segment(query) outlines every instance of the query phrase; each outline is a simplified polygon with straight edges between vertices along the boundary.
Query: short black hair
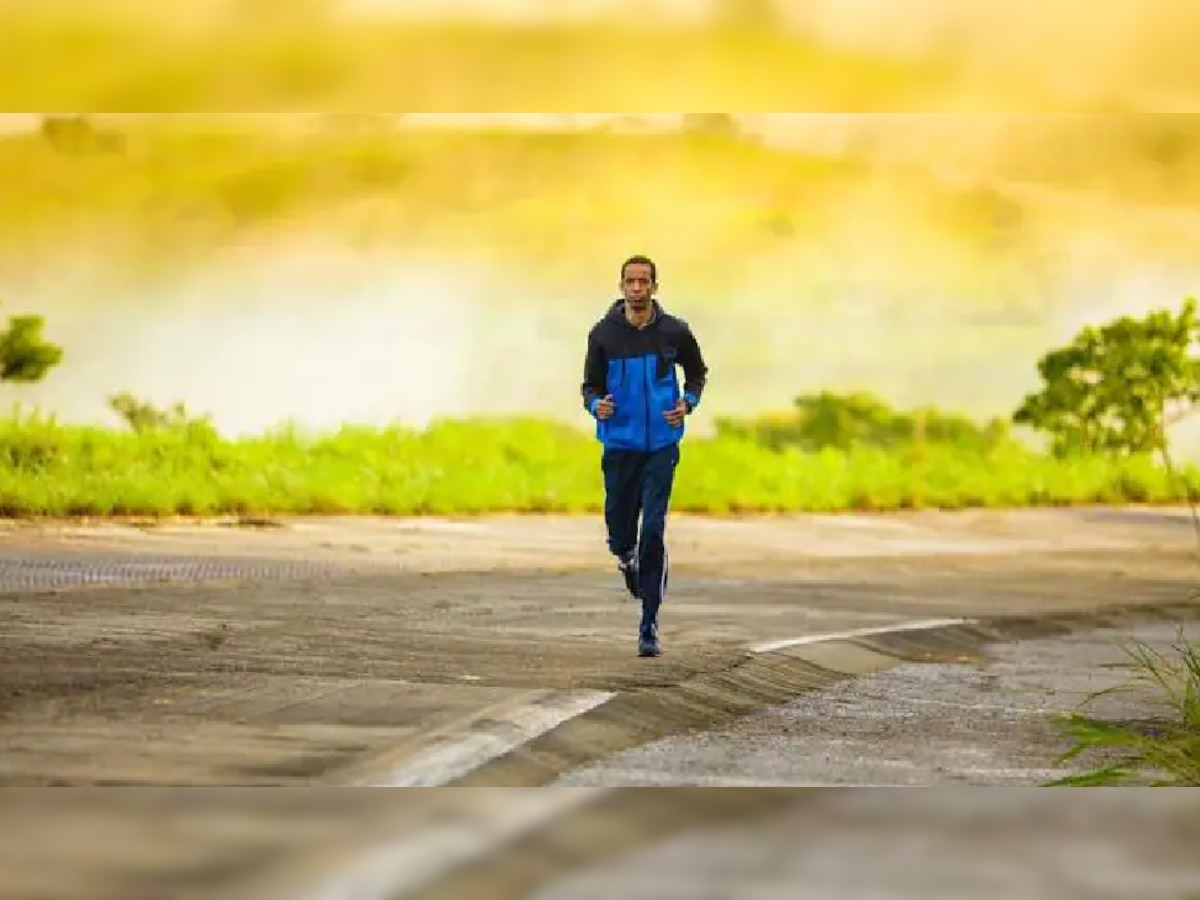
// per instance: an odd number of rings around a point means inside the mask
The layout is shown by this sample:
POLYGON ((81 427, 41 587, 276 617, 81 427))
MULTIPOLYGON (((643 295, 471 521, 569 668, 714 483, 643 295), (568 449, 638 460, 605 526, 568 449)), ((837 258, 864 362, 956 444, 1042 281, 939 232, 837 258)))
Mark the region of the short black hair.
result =
POLYGON ((634 255, 625 260, 621 267, 620 273, 622 282, 629 266, 634 265, 645 265, 650 268, 652 281, 657 284, 658 272, 656 263, 650 258, 644 255, 634 255))

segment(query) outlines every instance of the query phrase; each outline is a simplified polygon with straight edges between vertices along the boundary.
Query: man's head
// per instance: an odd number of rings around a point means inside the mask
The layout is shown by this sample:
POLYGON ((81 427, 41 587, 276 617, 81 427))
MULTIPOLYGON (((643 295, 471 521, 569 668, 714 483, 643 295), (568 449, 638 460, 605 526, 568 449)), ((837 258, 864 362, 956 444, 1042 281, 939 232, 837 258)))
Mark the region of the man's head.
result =
POLYGON ((640 314, 649 309, 657 289, 657 266, 649 257, 637 255, 626 260, 621 269, 621 290, 628 307, 632 312, 640 314))

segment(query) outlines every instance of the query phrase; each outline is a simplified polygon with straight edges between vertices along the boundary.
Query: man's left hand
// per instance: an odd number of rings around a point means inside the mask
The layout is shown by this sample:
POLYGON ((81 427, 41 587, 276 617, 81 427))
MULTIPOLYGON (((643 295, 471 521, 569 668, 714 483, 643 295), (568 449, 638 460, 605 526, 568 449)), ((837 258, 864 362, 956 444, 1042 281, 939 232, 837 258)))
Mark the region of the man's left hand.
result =
POLYGON ((685 418, 688 412, 688 406, 685 400, 680 399, 674 409, 664 412, 664 417, 669 424, 674 427, 678 427, 683 424, 685 418))

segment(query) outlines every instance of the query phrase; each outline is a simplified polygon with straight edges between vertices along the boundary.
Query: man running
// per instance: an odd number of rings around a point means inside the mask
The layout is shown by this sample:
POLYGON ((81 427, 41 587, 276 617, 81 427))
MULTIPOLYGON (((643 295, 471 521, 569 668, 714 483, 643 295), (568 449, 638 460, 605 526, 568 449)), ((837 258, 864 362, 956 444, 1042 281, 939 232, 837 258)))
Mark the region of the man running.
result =
POLYGON ((656 263, 644 256, 633 256, 622 265, 620 284, 622 296, 588 334, 582 391, 584 406, 597 420, 597 438, 603 444, 602 467, 606 499, 605 512, 609 551, 616 557, 630 594, 643 603, 638 646, 641 657, 656 657, 662 653, 658 635, 658 614, 667 589, 670 571, 665 542, 666 521, 686 418, 698 405, 705 386, 708 370, 696 339, 686 321, 668 314, 654 298, 658 288, 656 263), (681 393, 675 366, 683 366, 685 382, 681 393))

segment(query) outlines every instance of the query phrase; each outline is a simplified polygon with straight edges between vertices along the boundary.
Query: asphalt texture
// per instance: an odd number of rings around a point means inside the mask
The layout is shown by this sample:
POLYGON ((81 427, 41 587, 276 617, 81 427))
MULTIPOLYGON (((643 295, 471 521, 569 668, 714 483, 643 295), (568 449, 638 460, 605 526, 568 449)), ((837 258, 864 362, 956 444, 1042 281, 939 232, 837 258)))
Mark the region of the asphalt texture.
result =
POLYGON ((1135 642, 1169 659, 1179 659, 1173 648, 1182 640, 1200 641, 1200 626, 1193 622, 1081 633, 989 646, 983 659, 973 664, 907 664, 802 694, 786 705, 746 717, 729 728, 665 739, 564 775, 555 783, 561 786, 629 786, 761 787, 766 786, 870 787, 1028 786, 1042 784, 1089 769, 1098 760, 1088 755, 1066 766, 1056 762, 1070 744, 1055 718, 1080 711, 1109 722, 1153 724, 1155 720, 1178 721, 1160 695, 1132 682, 1127 649, 1135 642), (1118 689, 1091 702, 1093 694, 1118 689))
MULTIPOLYGON (((1085 510, 671 520, 673 583, 663 614, 664 658, 636 659, 636 614, 603 547, 602 524, 594 517, 489 517, 459 520, 305 519, 274 522, 10 524, 0 531, 0 784, 10 797, 0 855, 0 897, 52 899, 265 896, 268 883, 308 888, 344 871, 370 836, 405 864, 365 896, 405 896, 523 897, 607 852, 639 850, 696 820, 721 820, 728 805, 791 803, 796 784, 1037 784, 1057 748, 1041 714, 1072 705, 1110 649, 1088 632, 1196 620, 1197 538, 1186 510, 1085 510), (435 783, 488 790, 451 793, 481 862, 412 884, 413 860, 452 862, 450 851, 432 849, 438 815, 400 814, 384 800, 369 836, 345 825, 373 801, 343 799, 332 787, 435 783), (513 829, 522 809, 564 839, 590 815, 609 815, 608 838, 578 840, 565 854, 500 877, 488 844, 513 829), (556 809, 558 794, 505 789, 589 783, 617 806, 556 809), (625 795, 622 784, 789 785, 743 791, 625 795), (308 809, 268 794, 220 789, 283 786, 314 788, 308 809), (153 813, 123 792, 92 793, 95 787, 135 787, 162 808, 153 813), (930 620, 962 623, 889 634, 930 620), (50 786, 80 788, 66 795, 24 790, 50 786)), ((524 859, 509 834, 502 859, 524 859)))
POLYGON ((789 808, 752 822, 683 831, 602 865, 581 867, 526 895, 534 900, 791 900, 1065 900, 1188 900, 1200 893, 1200 802, 1192 791, 1165 794, 1148 789, 1092 793, 1067 799, 1056 793, 1025 790, 985 793, 949 788, 905 793, 852 789, 795 799, 789 808))

